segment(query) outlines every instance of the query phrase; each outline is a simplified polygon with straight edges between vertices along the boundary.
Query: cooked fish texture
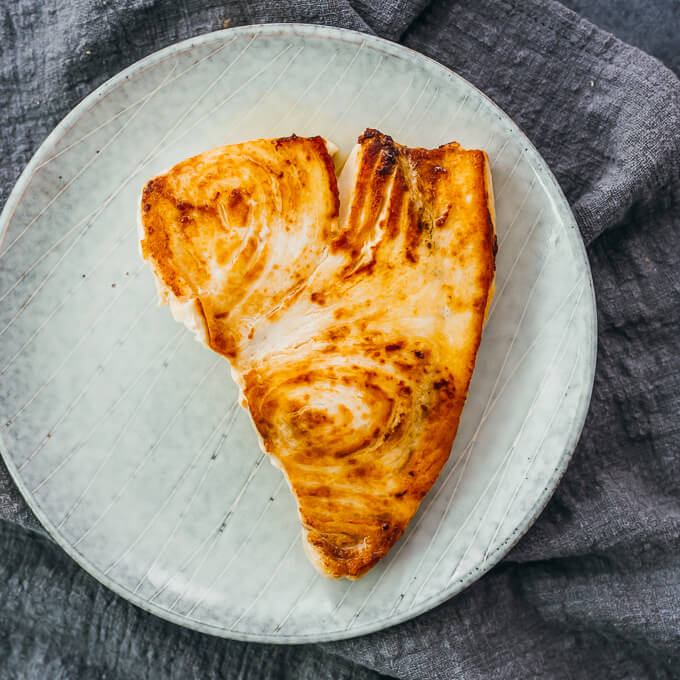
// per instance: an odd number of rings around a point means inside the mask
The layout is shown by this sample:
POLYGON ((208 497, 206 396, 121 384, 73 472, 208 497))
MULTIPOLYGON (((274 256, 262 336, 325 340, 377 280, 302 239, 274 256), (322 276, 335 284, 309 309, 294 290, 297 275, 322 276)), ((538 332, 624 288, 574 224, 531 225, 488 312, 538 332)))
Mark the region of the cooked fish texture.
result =
POLYGON ((492 189, 486 154, 451 143, 432 150, 401 146, 379 131, 365 130, 337 181, 328 145, 321 137, 260 140, 218 148, 185 161, 147 183, 142 193, 140 217, 142 254, 155 273, 162 300, 208 347, 228 358, 263 448, 283 471, 297 499, 307 554, 316 567, 327 576, 358 578, 377 563, 399 539, 448 458, 468 389, 494 284, 495 233, 492 189))

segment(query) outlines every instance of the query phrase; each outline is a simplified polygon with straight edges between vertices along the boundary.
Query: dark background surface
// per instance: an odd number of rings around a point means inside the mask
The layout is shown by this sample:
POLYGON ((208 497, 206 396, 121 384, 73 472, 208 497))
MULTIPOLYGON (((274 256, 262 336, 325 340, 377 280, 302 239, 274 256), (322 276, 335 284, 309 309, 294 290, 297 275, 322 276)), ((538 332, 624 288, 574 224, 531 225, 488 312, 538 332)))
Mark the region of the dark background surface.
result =
POLYGON ((562 4, 577 12, 601 28, 613 33, 622 40, 638 47, 661 60, 677 74, 680 74, 680 0, 562 0, 562 4))

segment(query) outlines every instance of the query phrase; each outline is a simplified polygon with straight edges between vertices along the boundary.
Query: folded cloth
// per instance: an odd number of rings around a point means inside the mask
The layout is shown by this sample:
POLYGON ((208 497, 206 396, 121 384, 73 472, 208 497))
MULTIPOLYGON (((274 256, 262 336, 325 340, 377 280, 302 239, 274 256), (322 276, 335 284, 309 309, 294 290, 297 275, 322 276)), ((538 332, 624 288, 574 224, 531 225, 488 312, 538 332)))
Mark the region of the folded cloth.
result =
POLYGON ((37 146, 60 118, 94 87, 146 54, 181 39, 230 25, 278 21, 325 23, 374 33, 400 42, 447 65, 485 91, 519 123, 551 166, 574 210, 590 257, 598 305, 599 341, 597 373, 590 412, 580 442, 563 481, 538 521, 501 564, 457 597, 415 620, 362 638, 320 645, 281 647, 247 644, 200 635, 153 617, 117 597, 81 570, 44 534, 1 466, 0 472, 0 678, 379 678, 575 678, 672 677, 680 666, 680 161, 680 84, 673 74, 651 57, 614 39, 556 3, 536 0, 292 0, 282 4, 273 0, 120 0, 114 3, 15 1, 2 8, 0 79, 1 202, 37 146))

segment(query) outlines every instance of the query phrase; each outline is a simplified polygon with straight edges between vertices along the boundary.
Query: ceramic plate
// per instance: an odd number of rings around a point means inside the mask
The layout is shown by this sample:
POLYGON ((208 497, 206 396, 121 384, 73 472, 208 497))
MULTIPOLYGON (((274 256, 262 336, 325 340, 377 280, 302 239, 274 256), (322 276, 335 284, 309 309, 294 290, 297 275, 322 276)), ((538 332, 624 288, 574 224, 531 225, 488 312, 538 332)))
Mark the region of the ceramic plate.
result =
POLYGON ((564 471, 585 419, 594 373, 596 323, 592 285, 585 251, 569 207, 543 159, 507 115, 471 85, 442 66, 398 45, 350 31, 299 25, 269 25, 234 29, 202 36, 155 53, 110 80, 75 108, 45 141, 21 177, 2 213, 3 240, 0 249, 0 351, 2 453, 16 483, 53 538, 92 575, 130 601, 176 623, 217 635, 257 641, 302 642, 337 639, 373 631, 413 617, 459 592, 497 562, 539 514, 564 471), (225 361, 205 349, 157 303, 152 275, 137 253, 136 208, 143 181, 184 158, 219 145, 260 137, 320 134, 336 142, 344 156, 366 126, 377 127, 403 144, 432 147, 452 140, 488 150, 495 184, 499 243, 496 292, 451 458, 402 539, 370 574, 356 582, 324 580, 304 559, 294 501, 280 474, 261 453, 225 361))

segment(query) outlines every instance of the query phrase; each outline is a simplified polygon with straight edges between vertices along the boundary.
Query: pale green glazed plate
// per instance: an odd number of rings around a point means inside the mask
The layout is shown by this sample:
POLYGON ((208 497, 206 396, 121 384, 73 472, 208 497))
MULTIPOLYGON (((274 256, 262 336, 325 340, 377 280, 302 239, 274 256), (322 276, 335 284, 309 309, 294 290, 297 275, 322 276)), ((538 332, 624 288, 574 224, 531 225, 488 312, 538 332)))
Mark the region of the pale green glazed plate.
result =
POLYGON ((85 569, 122 596, 164 618, 209 633, 246 640, 295 643, 337 639, 377 630, 422 613, 462 590, 496 563, 537 517, 563 474, 584 422, 594 375, 596 335, 594 296, 585 250, 569 207, 544 161, 514 123, 484 95, 445 67, 398 45, 346 30, 299 25, 267 25, 226 30, 186 41, 146 58, 107 82, 72 111, 40 148, 18 182, 0 219, 4 235, 0 251, 0 350, 2 454, 18 486, 51 535, 85 569), (247 416, 236 403, 237 391, 226 362, 201 346, 157 304, 152 276, 138 256, 135 220, 138 195, 145 179, 184 158, 221 144, 259 137, 320 134, 334 141, 345 155, 365 126, 377 127, 405 145, 432 146, 454 140, 489 152, 496 192, 498 230, 497 289, 451 459, 400 542, 377 568, 359 582, 331 582, 319 577, 303 556, 295 504, 280 474, 260 452, 247 416))

